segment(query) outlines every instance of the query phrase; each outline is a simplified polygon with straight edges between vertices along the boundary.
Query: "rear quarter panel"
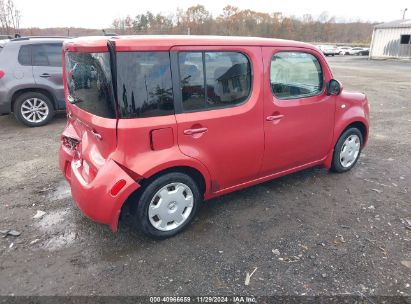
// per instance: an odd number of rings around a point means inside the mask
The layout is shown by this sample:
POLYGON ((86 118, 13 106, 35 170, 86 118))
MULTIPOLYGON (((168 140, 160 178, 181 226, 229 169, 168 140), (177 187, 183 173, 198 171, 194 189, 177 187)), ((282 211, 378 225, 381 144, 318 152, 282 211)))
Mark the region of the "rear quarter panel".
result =
POLYGON ((210 187, 210 175, 208 169, 199 161, 184 155, 180 150, 177 144, 177 129, 176 120, 174 115, 155 117, 131 119, 120 119, 118 122, 118 142, 116 151, 111 158, 142 178, 146 179, 162 171, 170 168, 183 166, 195 169, 201 173, 205 180, 205 198, 207 198, 210 187), (163 149, 156 149, 152 144, 150 135, 151 131, 164 128, 172 128, 172 145, 163 149))

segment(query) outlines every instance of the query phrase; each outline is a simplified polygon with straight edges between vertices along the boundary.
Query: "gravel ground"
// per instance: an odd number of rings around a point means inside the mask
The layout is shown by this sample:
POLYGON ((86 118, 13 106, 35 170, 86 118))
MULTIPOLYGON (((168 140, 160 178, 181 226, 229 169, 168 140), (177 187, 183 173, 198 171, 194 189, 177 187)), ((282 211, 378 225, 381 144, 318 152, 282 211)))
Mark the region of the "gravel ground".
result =
POLYGON ((10 116, 0 117, 0 229, 14 229, 21 232, 21 236, 0 238, 0 295, 234 295, 321 295, 352 294, 401 296, 411 294, 411 154, 411 101, 409 94, 411 79, 411 63, 402 61, 369 61, 363 58, 347 57, 329 58, 336 78, 342 81, 346 89, 365 92, 369 98, 371 106, 371 130, 369 143, 356 167, 346 174, 332 174, 321 168, 313 168, 212 200, 203 205, 193 225, 180 235, 166 241, 153 241, 134 231, 129 223, 122 224, 119 233, 113 235, 110 230, 85 218, 73 204, 68 186, 58 170, 58 156, 59 136, 65 125, 65 116, 61 113, 50 125, 30 130, 20 125, 10 116), (32 219, 38 209, 47 212, 41 219, 32 219), (249 285, 245 285, 246 273, 254 272, 249 285))

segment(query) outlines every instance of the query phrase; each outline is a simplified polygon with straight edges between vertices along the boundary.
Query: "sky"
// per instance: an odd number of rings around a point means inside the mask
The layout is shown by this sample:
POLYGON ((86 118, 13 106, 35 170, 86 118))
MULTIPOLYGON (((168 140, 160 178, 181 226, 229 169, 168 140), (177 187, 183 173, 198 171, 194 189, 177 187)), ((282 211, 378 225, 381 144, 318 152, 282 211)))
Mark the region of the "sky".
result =
POLYGON ((307 13, 317 16, 326 11, 330 16, 334 16, 340 21, 357 21, 386 22, 402 18, 402 10, 408 7, 407 17, 411 19, 411 1, 405 0, 377 1, 361 0, 280 0, 237 0, 233 1, 225 0, 180 0, 176 1, 170 0, 117 0, 113 1, 95 0, 14 0, 15 5, 22 12, 21 27, 79 27, 99 29, 109 27, 115 18, 129 16, 133 17, 144 12, 162 13, 166 15, 176 12, 177 8, 185 9, 190 6, 201 4, 215 16, 219 14, 224 6, 231 5, 244 9, 249 9, 262 12, 281 12, 289 16, 293 15, 299 17, 307 13))

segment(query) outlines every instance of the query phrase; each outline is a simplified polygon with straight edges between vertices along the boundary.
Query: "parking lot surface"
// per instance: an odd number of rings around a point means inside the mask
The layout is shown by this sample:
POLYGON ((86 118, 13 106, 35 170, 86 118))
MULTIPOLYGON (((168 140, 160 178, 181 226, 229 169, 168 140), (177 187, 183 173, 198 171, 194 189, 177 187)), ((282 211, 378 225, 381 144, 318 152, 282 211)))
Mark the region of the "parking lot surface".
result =
POLYGON ((342 82, 346 90, 366 92, 371 106, 371 131, 368 145, 355 168, 346 174, 332 174, 321 168, 313 168, 206 202, 201 208, 193 224, 184 232, 174 238, 162 241, 153 241, 134 230, 127 220, 121 224, 119 233, 113 234, 108 228, 85 218, 73 203, 68 186, 58 168, 59 136, 65 125, 65 114, 60 114, 48 126, 32 129, 26 128, 17 123, 12 116, 0 116, 0 230, 13 229, 21 232, 21 236, 8 236, 0 239, 0 295, 233 295, 333 295, 337 294, 394 295, 407 295, 411 294, 411 139, 411 101, 409 92, 411 81, 411 63, 402 61, 368 61, 365 57, 344 57, 328 58, 336 78, 342 82), (254 271, 249 284, 245 284, 246 274, 254 271), (46 212, 41 218, 33 219, 38 210, 46 212))

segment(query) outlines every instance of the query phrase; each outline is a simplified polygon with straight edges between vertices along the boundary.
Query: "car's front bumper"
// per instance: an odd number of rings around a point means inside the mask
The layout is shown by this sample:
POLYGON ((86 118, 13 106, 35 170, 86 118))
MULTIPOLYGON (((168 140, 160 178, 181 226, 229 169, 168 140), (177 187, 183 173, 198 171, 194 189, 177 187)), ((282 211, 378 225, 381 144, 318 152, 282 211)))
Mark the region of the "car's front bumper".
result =
POLYGON ((11 108, 9 103, 2 103, 0 100, 0 115, 5 115, 10 113, 11 112, 11 108))
POLYGON ((11 105, 8 94, 9 92, 4 89, 4 86, 2 89, 0 86, 0 115, 7 114, 11 113, 11 105))
POLYGON ((66 178, 70 183, 72 196, 80 210, 88 217, 97 222, 109 225, 113 232, 117 230, 119 216, 124 203, 131 194, 140 187, 117 163, 112 160, 107 160, 105 164, 98 172, 92 181, 88 182, 83 178, 82 172, 83 168, 82 161, 73 159, 72 154, 65 146, 60 147, 60 168, 66 178), (125 185, 115 196, 111 192, 112 188, 121 180, 125 180, 125 185))

